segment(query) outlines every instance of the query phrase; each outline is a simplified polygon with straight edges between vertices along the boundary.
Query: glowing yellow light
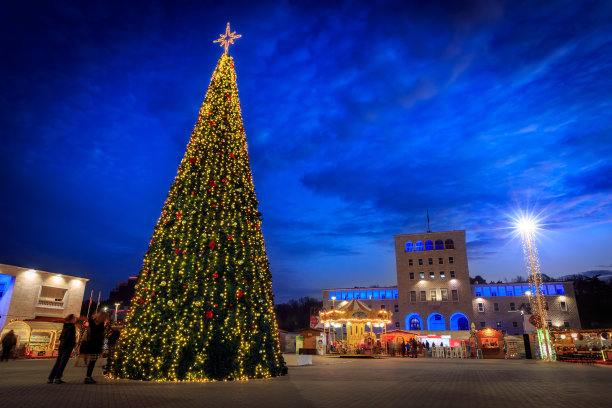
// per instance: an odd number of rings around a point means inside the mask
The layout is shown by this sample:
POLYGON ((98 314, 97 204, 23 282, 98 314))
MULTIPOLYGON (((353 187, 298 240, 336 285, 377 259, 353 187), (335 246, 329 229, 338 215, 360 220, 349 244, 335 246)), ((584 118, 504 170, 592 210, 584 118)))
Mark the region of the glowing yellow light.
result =
POLYGON ((220 35, 220 38, 214 41, 214 43, 220 43, 220 47, 224 47, 224 54, 228 54, 228 49, 230 44, 234 44, 234 40, 242 37, 241 35, 237 35, 235 31, 231 33, 230 27, 230 23, 228 22, 227 24, 225 33, 220 35))

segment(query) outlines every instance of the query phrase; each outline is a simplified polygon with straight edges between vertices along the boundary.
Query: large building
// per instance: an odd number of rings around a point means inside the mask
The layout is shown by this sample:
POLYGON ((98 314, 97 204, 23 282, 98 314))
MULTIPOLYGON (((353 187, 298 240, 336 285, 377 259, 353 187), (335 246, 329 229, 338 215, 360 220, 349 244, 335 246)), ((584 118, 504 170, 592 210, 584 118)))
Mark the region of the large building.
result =
MULTIPOLYGON (((374 308, 384 308, 393 312, 393 327, 411 331, 446 331, 469 330, 473 325, 476 329, 485 328, 496 328, 505 330, 510 334, 520 334, 535 331, 529 320, 530 315, 529 298, 534 291, 527 283, 485 284, 479 285, 470 283, 466 244, 465 231, 430 232, 419 234, 395 235, 397 287, 380 287, 327 289, 323 290, 324 308, 329 309, 335 304, 355 298, 374 308)), ((540 288, 547 301, 550 328, 580 329, 580 322, 572 282, 547 282, 540 288)))
POLYGON ((69 314, 80 315, 81 306, 86 283, 89 279, 8 265, 0 264, 0 329, 12 320, 30 320, 38 318, 62 318, 69 314))

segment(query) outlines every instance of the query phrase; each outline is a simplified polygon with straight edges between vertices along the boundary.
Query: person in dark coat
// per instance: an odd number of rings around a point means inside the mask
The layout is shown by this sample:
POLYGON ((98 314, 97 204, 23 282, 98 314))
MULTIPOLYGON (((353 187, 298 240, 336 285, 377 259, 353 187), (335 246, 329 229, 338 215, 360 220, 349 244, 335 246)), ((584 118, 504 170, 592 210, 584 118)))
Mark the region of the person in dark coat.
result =
POLYGON ((406 351, 406 344, 404 340, 402 338, 401 349, 401 353, 402 357, 405 357, 406 351))
POLYGON ((93 370, 96 362, 102 352, 102 350, 104 339, 105 326, 108 316, 106 312, 100 312, 88 319, 88 340, 81 346, 82 350, 82 353, 86 354, 89 360, 86 377, 84 381, 85 384, 93 384, 97 382, 92 377, 93 370))
POLYGON ((17 342, 17 338, 15 334, 14 335, 14 330, 10 330, 2 339, 2 355, 0 359, 0 362, 9 360, 10 353, 13 348, 17 342))
POLYGON ((76 330, 75 326, 76 318, 74 314, 71 314, 66 317, 60 337, 59 336, 60 344, 58 350, 58 355, 55 364, 52 369, 48 378, 48 383, 61 384, 65 382, 61 379, 64 370, 69 360, 76 343, 76 330))

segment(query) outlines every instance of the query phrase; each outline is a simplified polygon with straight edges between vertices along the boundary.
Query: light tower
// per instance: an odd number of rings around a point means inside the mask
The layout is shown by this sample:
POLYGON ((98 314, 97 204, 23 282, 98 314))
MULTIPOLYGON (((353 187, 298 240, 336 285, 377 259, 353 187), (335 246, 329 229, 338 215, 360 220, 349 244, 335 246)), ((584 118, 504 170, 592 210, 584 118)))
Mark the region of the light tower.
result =
POLYGON ((532 315, 538 315, 535 324, 537 330, 542 360, 551 361, 552 351, 552 347, 549 335, 548 320, 546 308, 546 302, 541 290, 542 282, 539 259, 535 242, 535 234, 538 229, 538 224, 536 220, 528 216, 524 215, 517 220, 516 224, 517 228, 521 235, 527 273, 531 293, 529 299, 532 315))

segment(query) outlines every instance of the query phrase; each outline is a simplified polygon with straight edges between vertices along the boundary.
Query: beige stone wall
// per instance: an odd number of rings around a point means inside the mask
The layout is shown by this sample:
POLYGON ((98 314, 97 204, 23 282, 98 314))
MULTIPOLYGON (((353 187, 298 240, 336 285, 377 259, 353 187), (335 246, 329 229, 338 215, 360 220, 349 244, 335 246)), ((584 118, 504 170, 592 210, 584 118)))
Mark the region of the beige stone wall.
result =
POLYGON ((439 313, 444 317, 446 329, 450 330, 450 319, 453 314, 459 312, 464 314, 471 324, 473 319, 472 310, 472 297, 469 279, 469 273, 466 247, 465 230, 399 235, 394 236, 395 240, 396 266, 400 305, 400 328, 410 330, 405 324, 405 318, 412 313, 418 314, 423 322, 423 331, 428 328, 427 319, 430 314, 439 313), (408 241, 415 243, 422 240, 425 250, 425 242, 431 240, 435 244, 436 240, 446 241, 451 238, 455 249, 429 250, 406 252, 406 245, 408 241), (441 301, 441 289, 448 289, 448 300, 441 301), (452 290, 457 290, 458 296, 457 302, 452 300, 452 290), (426 292, 426 301, 421 301, 420 294, 421 290, 426 292), (436 290, 436 301, 431 299, 431 290, 436 290), (411 301, 411 291, 416 291, 416 301, 411 301), (455 277, 451 279, 451 271, 454 271, 455 277), (441 271, 445 272, 445 277, 441 278, 441 271), (434 278, 430 278, 430 272, 434 272, 434 278), (424 272, 424 278, 420 277, 420 272, 424 272), (418 263, 422 259, 422 266, 418 263))
POLYGON ((10 265, 0 264, 0 274, 11 275, 15 277, 14 284, 7 313, 2 318, 0 324, 1 328, 12 319, 33 319, 37 317, 63 317, 70 314, 80 315, 80 311, 87 279, 19 267, 10 265), (55 288, 57 293, 65 292, 62 302, 43 302, 40 295, 43 287, 55 288))
MULTIPOLYGON (((529 300, 527 296, 514 296, 474 297, 472 304, 475 318, 477 330, 483 327, 498 328, 506 331, 510 334, 522 334, 525 327, 527 332, 532 332, 536 329, 529 323, 530 314, 524 314, 525 326, 519 309, 522 304, 529 305, 529 300), (479 312, 479 303, 483 304, 484 311, 479 312), (514 303, 515 311, 511 310, 511 303, 514 303), (495 310, 496 302, 499 310, 495 310), (501 323, 499 328, 497 322, 501 323)), ((572 282, 552 282, 555 284, 563 284, 565 289, 565 295, 548 295, 544 297, 548 305, 547 314, 553 328, 565 328, 564 322, 568 322, 570 329, 577 330, 581 329, 580 320, 572 282), (561 301, 566 302, 567 310, 565 311, 561 310, 561 301)), ((474 285, 479 287, 492 286, 497 286, 493 284, 487 285, 474 285)))

